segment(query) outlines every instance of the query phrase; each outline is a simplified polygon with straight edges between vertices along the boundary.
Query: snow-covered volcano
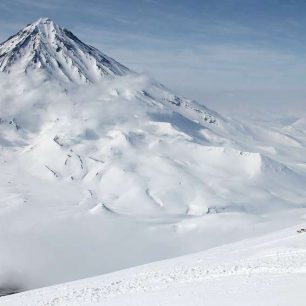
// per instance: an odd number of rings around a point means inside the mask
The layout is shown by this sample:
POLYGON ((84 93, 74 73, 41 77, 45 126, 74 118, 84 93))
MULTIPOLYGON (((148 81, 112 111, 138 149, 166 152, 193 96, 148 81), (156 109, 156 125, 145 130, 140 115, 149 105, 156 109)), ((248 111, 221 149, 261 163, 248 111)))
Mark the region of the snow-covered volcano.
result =
POLYGON ((228 119, 192 100, 178 95, 156 81, 131 71, 92 47, 85 45, 67 30, 62 29, 49 19, 40 19, 0 45, 0 119, 0 294, 10 288, 27 289, 88 276, 203 249, 294 224, 305 213, 306 185, 305 163, 306 143, 303 131, 293 129, 242 123, 228 119))
MULTIPOLYGON (((59 82, 65 86, 73 84, 97 83, 102 80, 113 79, 117 77, 129 75, 135 75, 135 73, 113 59, 91 46, 87 45, 78 39, 72 32, 57 25, 50 18, 41 18, 23 29, 0 45, 0 71, 19 76, 36 72, 40 72, 43 79, 59 82)), ((185 114, 210 123, 216 123, 216 113, 208 110, 195 102, 185 98, 177 96, 160 84, 156 83, 151 89, 151 93, 141 89, 139 95, 149 99, 172 105, 185 114)))
POLYGON ((79 83, 88 82, 95 82, 103 78, 112 78, 116 76, 124 75, 130 71, 125 67, 93 47, 85 44, 78 39, 72 32, 57 25, 50 18, 42 18, 37 21, 29 25, 0 45, 0 71, 9 72, 22 71, 28 73, 33 69, 42 69, 51 77, 61 79, 59 80, 79 83))

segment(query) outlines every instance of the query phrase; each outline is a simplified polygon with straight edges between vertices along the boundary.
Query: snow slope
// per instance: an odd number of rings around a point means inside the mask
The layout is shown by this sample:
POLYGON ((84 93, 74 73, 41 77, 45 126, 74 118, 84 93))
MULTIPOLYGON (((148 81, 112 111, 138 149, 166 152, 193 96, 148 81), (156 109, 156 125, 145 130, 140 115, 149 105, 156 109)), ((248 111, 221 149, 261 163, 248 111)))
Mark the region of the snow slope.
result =
POLYGON ((228 119, 196 102, 178 95, 152 79, 132 72, 95 49, 82 43, 68 31, 61 28, 48 19, 40 19, 0 45, 0 63, 4 73, 0 77, 0 293, 31 289, 91 276, 202 250, 291 226, 301 223, 306 211, 306 144, 302 125, 298 123, 289 128, 228 119))
POLYGON ((0 298, 0 306, 13 305, 17 306, 44 305, 113 305, 239 305, 304 305, 306 296, 304 288, 306 280, 306 233, 297 233, 298 229, 305 227, 305 223, 300 225, 273 233, 268 235, 246 240, 195 254, 150 264, 96 277, 27 292, 11 296, 0 298))

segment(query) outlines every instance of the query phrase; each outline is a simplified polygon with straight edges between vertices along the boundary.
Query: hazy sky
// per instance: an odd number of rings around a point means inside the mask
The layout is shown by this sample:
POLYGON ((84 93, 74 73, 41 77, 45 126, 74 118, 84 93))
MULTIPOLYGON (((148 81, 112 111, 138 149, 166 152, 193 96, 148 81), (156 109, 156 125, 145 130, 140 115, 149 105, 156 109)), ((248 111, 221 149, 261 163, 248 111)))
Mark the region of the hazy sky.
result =
POLYGON ((41 17, 49 17, 59 24, 73 31, 80 39, 97 47, 102 51, 118 60, 127 66, 140 72, 146 72, 183 95, 197 99, 218 110, 244 110, 251 106, 259 108, 263 105, 287 109, 298 106, 306 109, 306 0, 86 0, 0 0, 0 40, 3 40, 29 23, 41 17))

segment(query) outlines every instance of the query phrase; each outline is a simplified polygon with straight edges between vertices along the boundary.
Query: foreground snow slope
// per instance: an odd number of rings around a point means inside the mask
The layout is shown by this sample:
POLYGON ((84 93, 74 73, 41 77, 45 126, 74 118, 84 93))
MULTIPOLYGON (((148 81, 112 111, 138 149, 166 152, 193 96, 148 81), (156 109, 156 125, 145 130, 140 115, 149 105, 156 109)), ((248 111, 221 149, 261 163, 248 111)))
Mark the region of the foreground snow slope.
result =
POLYGON ((296 233, 299 229, 306 225, 304 224, 261 237, 246 240, 195 254, 141 266, 97 277, 40 289, 0 298, 0 306, 12 305, 16 306, 71 305, 135 305, 239 305, 296 305, 294 306, 305 305, 306 294, 305 290, 306 276, 306 233, 296 233))

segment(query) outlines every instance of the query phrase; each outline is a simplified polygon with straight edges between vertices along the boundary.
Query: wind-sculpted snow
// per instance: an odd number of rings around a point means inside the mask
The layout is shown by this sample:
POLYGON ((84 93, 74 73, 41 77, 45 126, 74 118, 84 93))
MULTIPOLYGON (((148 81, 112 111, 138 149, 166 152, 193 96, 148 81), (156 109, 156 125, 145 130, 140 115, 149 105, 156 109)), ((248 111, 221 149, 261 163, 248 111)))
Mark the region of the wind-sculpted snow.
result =
POLYGON ((21 290, 94 275, 151 261, 200 250, 283 226, 295 223, 305 208, 305 176, 261 153, 243 151, 234 134, 230 139, 223 130, 230 122, 220 119, 222 126, 195 119, 191 120, 177 111, 176 105, 164 104, 163 95, 148 78, 141 76, 127 76, 122 78, 95 85, 65 90, 56 82, 40 82, 39 78, 20 78, 13 95, 8 85, 15 82, 7 77, 1 80, 4 89, 1 93, 0 176, 1 186, 0 276, 1 288, 15 287, 21 290), (150 93, 150 97, 138 94, 142 91, 150 93))
POLYGON ((298 223, 306 211, 305 169, 306 143, 299 123, 281 128, 262 126, 230 120, 194 101, 177 95, 162 85, 145 76, 130 72, 110 59, 111 68, 95 51, 49 20, 44 19, 29 26, 0 46, 2 66, 7 73, 0 74, 0 250, 0 292, 18 291, 95 275, 174 256, 201 250, 298 223), (71 80, 61 81, 62 68, 52 65, 59 55, 70 55, 65 64, 71 80), (108 73, 91 78, 92 60, 104 64, 108 73), (33 61, 29 43, 40 55, 38 62, 33 61), (93 83, 80 85, 78 81, 88 78, 93 83), (73 73, 79 64, 81 75, 73 73))

